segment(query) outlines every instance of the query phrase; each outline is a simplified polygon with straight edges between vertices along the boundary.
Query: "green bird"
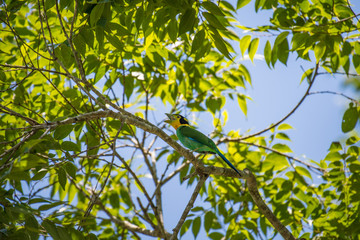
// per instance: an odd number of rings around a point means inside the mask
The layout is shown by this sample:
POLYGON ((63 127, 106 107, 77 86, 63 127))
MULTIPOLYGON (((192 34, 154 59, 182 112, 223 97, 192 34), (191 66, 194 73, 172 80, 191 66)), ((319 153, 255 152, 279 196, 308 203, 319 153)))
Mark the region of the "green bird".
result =
POLYGON ((183 145, 191 150, 199 153, 203 153, 218 154, 226 163, 229 166, 234 170, 242 177, 241 173, 237 170, 233 164, 222 154, 214 142, 209 138, 202 133, 190 127, 188 120, 184 117, 178 114, 166 114, 169 119, 164 121, 171 125, 176 130, 176 134, 178 138, 183 145))

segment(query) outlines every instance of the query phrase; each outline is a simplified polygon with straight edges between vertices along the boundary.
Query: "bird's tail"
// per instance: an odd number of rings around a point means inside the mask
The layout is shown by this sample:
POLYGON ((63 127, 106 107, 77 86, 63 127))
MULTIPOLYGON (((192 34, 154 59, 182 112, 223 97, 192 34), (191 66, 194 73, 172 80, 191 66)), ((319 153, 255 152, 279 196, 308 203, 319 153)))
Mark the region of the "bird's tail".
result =
POLYGON ((230 161, 222 154, 218 148, 217 147, 216 152, 216 153, 225 161, 228 166, 229 166, 238 173, 240 177, 244 177, 243 176, 230 161))

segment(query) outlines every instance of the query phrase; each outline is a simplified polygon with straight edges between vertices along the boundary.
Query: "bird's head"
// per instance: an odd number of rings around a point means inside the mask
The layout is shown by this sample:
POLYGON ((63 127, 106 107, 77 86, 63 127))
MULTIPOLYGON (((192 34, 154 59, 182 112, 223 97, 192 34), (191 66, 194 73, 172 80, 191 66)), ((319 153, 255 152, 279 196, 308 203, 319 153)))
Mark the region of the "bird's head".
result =
POLYGON ((164 121, 170 124, 170 125, 176 129, 180 126, 185 125, 189 126, 189 123, 187 119, 181 115, 177 114, 168 114, 166 113, 169 119, 164 121))

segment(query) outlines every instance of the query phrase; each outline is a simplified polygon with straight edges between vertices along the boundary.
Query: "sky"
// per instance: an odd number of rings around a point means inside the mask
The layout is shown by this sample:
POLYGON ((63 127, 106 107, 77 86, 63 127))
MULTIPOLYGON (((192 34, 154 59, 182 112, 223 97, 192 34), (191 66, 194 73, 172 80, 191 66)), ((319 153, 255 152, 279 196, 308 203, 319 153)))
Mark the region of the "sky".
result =
MULTIPOLYGON (((225 133, 231 130, 240 130, 241 134, 245 135, 257 132, 280 120, 292 110, 300 100, 306 91, 308 85, 306 81, 300 84, 301 77, 305 70, 314 67, 313 63, 297 60, 295 54, 290 54, 287 66, 277 62, 274 70, 269 69, 265 61, 261 58, 262 50, 268 38, 260 36, 259 57, 253 63, 247 59, 243 59, 239 62, 246 66, 251 74, 252 84, 243 93, 251 97, 253 101, 248 101, 248 112, 246 117, 238 107, 237 102, 227 101, 224 108, 228 113, 228 122, 224 129, 225 133)), ((326 94, 317 94, 308 96, 299 108, 285 122, 295 128, 286 132, 292 140, 288 145, 293 151, 292 156, 308 161, 310 159, 318 162, 325 157, 332 141, 345 139, 347 135, 341 132, 341 123, 343 114, 350 101, 341 96, 326 94)), ((166 227, 168 231, 175 227, 192 193, 195 186, 187 188, 185 184, 181 185, 177 180, 166 185, 163 192, 167 192, 163 199, 166 227), (180 195, 183 200, 179 200, 180 195)), ((345 79, 343 76, 319 75, 316 80, 310 92, 323 91, 331 91, 343 93, 353 98, 359 98, 351 88, 344 88, 343 84, 345 79)), ((268 22, 273 11, 260 11, 260 15, 254 12, 254 0, 251 3, 238 11, 238 19, 242 25, 254 27, 268 22)), ((213 116, 209 113, 196 115, 197 129, 208 135, 213 129, 212 121, 206 121, 213 116)), ((360 2, 352 1, 354 12, 360 12, 360 2)), ((181 239, 193 239, 191 228, 181 239)), ((207 239, 205 231, 201 231, 197 239, 207 239)), ((199 196, 193 206, 202 205, 202 200, 199 196)), ((242 35, 251 34, 240 31, 237 32, 242 35)), ((220 148, 225 151, 224 144, 220 148)), ((275 239, 283 239, 278 235, 275 239)), ((320 180, 313 179, 315 183, 320 180)), ((355 128, 359 131, 359 125, 355 128)))

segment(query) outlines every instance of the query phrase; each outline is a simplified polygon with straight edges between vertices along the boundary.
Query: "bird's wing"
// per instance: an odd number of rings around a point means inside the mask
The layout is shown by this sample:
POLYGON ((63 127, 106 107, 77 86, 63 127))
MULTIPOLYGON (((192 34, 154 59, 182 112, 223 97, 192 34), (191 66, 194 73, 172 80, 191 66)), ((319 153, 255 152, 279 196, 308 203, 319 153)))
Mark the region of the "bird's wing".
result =
POLYGON ((190 127, 186 126, 183 126, 179 128, 179 130, 183 136, 187 137, 195 141, 205 145, 209 147, 214 150, 217 148, 215 144, 212 140, 202 133, 190 127))

